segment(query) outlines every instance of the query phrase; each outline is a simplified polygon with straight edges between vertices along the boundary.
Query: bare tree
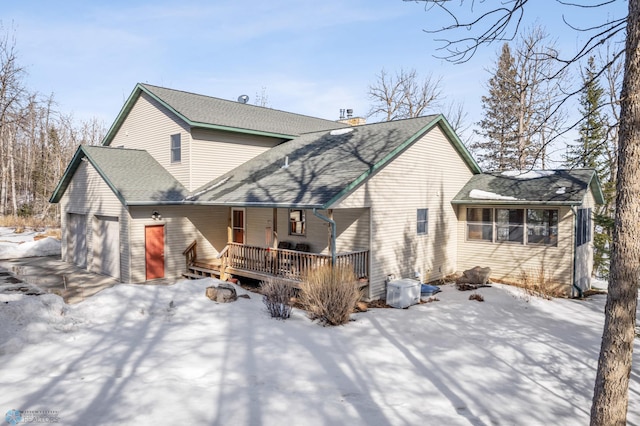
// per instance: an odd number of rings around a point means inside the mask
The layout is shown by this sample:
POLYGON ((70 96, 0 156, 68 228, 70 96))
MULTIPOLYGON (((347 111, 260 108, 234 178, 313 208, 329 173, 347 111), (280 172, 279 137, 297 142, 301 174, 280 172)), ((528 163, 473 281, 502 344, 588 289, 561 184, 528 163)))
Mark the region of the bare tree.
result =
MULTIPOLYGON (((637 213, 640 209, 640 130, 640 118, 640 0, 628 0, 628 12, 625 17, 612 19, 590 28, 580 28, 569 23, 570 28, 577 30, 587 36, 587 40, 574 55, 561 61, 564 69, 579 66, 581 60, 594 54, 601 45, 617 38, 624 37, 625 47, 614 54, 609 63, 615 63, 619 58, 624 57, 624 68, 621 97, 620 120, 617 155, 616 207, 611 260, 609 288, 605 310, 605 321, 591 413, 591 425, 625 425, 628 404, 628 391, 634 341, 639 278, 640 274, 640 228, 637 223, 637 213)), ((464 36, 452 41, 445 41, 443 48, 447 57, 454 62, 466 62, 480 46, 498 41, 510 40, 518 33, 524 14, 524 6, 531 0, 505 0, 497 7, 488 2, 435 0, 422 0, 429 11, 442 11, 452 22, 434 31, 467 31, 464 36), (469 18, 457 17, 453 8, 470 5, 469 18), (477 32, 469 37, 468 28, 474 28, 477 32)), ((602 9, 612 4, 614 0, 607 0, 594 4, 583 2, 567 2, 559 0, 553 5, 558 10, 562 8, 580 8, 593 10, 603 16, 602 9)), ((568 93, 568 97, 579 92, 579 88, 568 93)), ((431 22, 442 22, 432 18, 431 22)), ((597 75, 606 71, 604 67, 597 75)))
POLYGON ((441 78, 435 78, 431 73, 421 80, 415 69, 409 70, 402 69, 394 75, 390 75, 383 69, 377 76, 377 81, 369 87, 369 97, 372 101, 372 106, 368 114, 369 117, 382 117, 382 121, 390 121, 401 119, 419 117, 427 114, 430 109, 437 106, 442 95, 441 88, 441 78))

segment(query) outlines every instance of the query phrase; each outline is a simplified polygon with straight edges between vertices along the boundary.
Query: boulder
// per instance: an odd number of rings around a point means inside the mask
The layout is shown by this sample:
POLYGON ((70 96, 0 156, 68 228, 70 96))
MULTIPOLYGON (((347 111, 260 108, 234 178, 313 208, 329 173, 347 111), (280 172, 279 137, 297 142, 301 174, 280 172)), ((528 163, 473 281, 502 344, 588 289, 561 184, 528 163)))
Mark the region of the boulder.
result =
POLYGON ((457 279, 455 283, 460 284, 486 285, 489 282, 489 278, 491 273, 491 268, 487 267, 484 268, 479 266, 474 267, 474 268, 464 271, 462 276, 457 279))
POLYGON ((233 285, 225 283, 220 283, 217 287, 213 286, 206 288, 206 296, 210 299, 219 303, 226 303, 236 301, 238 296, 236 291, 233 285))

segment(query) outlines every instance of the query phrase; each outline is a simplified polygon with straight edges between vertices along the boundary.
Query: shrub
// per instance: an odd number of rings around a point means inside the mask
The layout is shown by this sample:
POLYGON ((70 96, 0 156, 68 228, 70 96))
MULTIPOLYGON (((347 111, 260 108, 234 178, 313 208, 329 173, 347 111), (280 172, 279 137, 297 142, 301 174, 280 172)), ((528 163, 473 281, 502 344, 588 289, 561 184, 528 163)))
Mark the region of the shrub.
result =
POLYGON ((341 325, 348 322, 356 304, 360 300, 362 295, 358 286, 358 281, 351 267, 333 267, 326 265, 309 271, 301 284, 300 303, 308 312, 311 319, 317 320, 323 325, 341 325))
POLYGON ((261 290, 263 296, 263 300, 271 317, 279 319, 286 319, 290 317, 292 309, 291 299, 295 294, 295 290, 290 284, 283 280, 275 278, 270 278, 262 283, 261 290))
POLYGON ((481 294, 477 293, 473 293, 469 296, 469 300, 475 300, 481 302, 485 301, 484 300, 483 296, 481 294))

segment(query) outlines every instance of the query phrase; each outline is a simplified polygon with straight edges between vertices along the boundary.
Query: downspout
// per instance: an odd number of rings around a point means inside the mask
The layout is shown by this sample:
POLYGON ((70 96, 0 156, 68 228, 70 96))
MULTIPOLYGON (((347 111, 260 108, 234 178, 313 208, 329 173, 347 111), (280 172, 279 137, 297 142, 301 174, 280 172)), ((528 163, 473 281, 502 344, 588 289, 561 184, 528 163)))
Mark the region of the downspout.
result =
POLYGON ((584 294, 582 290, 576 283, 576 273, 577 251, 577 241, 578 229, 577 212, 574 206, 569 206, 574 215, 574 224, 573 247, 573 251, 572 274, 572 287, 577 290, 579 298, 583 298, 584 294))
POLYGON ((331 251, 332 265, 336 265, 336 225, 335 221, 329 218, 324 216, 317 212, 317 208, 313 208, 312 212, 315 216, 324 221, 330 224, 331 228, 331 251))

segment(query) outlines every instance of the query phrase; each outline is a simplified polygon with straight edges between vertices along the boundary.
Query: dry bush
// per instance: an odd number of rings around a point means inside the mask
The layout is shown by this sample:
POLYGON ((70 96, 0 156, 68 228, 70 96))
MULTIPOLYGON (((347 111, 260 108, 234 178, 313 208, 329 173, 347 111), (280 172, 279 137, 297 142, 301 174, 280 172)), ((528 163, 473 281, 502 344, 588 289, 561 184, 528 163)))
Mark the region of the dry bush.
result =
POLYGON ((289 318, 293 307, 292 304, 292 299, 295 295, 295 290, 292 285, 282 279, 274 278, 270 278, 261 283, 261 291, 263 295, 263 299, 268 311, 272 318, 283 319, 289 318))
POLYGON ((28 217, 18 216, 6 216, 0 215, 0 227, 7 227, 35 229, 58 228, 60 227, 60 223, 55 219, 46 217, 26 216, 28 217))
POLYGON ((566 291, 562 286, 553 281, 551 274, 546 272, 544 264, 542 264, 537 270, 529 271, 523 271, 520 276, 520 281, 513 284, 524 289, 529 295, 544 298, 548 300, 567 296, 566 291))
POLYGON ((48 237, 52 237, 56 239, 61 240, 61 229, 59 228, 49 228, 51 229, 46 229, 44 232, 37 234, 34 236, 34 240, 38 240, 43 239, 48 237))
POLYGON ((469 300, 475 300, 481 302, 485 301, 484 300, 484 298, 481 294, 477 293, 473 293, 469 296, 469 300))
POLYGON ((299 301, 308 312, 311 319, 317 320, 323 325, 341 325, 348 322, 356 304, 361 299, 362 295, 358 285, 358 280, 350 267, 333 267, 326 265, 309 271, 300 286, 301 290, 299 301))

